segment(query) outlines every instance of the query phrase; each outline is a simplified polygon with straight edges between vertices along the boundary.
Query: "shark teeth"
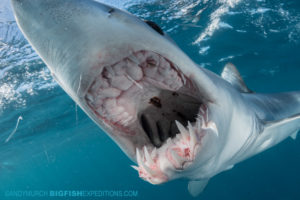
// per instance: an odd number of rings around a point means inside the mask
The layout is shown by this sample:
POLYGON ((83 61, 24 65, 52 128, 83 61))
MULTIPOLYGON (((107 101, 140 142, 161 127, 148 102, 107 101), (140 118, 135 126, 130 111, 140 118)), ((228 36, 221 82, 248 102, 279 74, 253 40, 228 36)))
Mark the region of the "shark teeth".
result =
POLYGON ((138 165, 142 167, 147 173, 153 176, 154 174, 155 176, 155 172, 150 168, 149 168, 143 160, 144 160, 143 157, 142 157, 140 152, 138 148, 137 147, 136 152, 138 165))
POLYGON ((215 123, 213 122, 209 122, 208 124, 208 128, 211 129, 216 136, 219 136, 219 132, 217 127, 215 123))
POLYGON ((151 153, 149 153, 148 149, 145 145, 142 152, 137 147, 136 150, 136 155, 138 166, 130 166, 132 167, 139 172, 139 176, 145 180, 153 184, 159 184, 168 180, 167 176, 163 173, 162 172, 157 162, 154 162, 154 160, 152 158, 154 155, 155 157, 156 149, 153 149, 151 153))
POLYGON ((132 168, 138 171, 139 171, 139 167, 137 166, 131 165, 132 168))
POLYGON ((188 135, 189 135, 187 130, 186 129, 181 123, 176 120, 175 121, 175 122, 177 126, 177 127, 184 139, 188 139, 188 135))
POLYGON ((148 151, 148 150, 146 146, 144 146, 144 150, 146 161, 147 162, 151 165, 154 165, 154 162, 151 156, 148 151))
MULTIPOLYGON (((196 145, 198 139, 197 138, 196 132, 195 131, 193 127, 189 121, 188 122, 188 131, 180 122, 176 121, 175 121, 178 128, 180 132, 181 133, 178 135, 182 135, 183 139, 187 141, 189 141, 191 147, 194 147, 192 146, 196 145)), ((197 129, 200 130, 202 129, 197 129)))
POLYGON ((159 149, 145 146, 141 149, 136 148, 136 157, 138 166, 131 166, 139 172, 139 176, 145 180, 153 184, 159 184, 164 182, 168 180, 172 177, 174 173, 178 173, 182 171, 191 166, 196 158, 197 154, 201 149, 201 143, 202 139, 205 135, 212 132, 218 136, 218 130, 216 124, 212 121, 208 121, 208 107, 205 106, 201 107, 199 116, 197 118, 196 122, 192 123, 188 121, 186 127, 178 121, 174 121, 179 131, 176 137, 168 138, 163 145, 159 149))

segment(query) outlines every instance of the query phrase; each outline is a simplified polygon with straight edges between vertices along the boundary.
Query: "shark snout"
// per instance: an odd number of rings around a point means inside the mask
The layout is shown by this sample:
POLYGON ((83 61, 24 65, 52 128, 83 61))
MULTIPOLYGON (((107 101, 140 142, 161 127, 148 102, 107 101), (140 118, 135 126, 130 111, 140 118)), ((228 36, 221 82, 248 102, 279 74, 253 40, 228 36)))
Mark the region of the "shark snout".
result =
MULTIPOLYGON (((98 12, 102 10, 103 14, 108 14, 113 12, 114 8, 108 5, 100 3, 96 3, 92 1, 76 0, 66 0, 62 1, 58 0, 11 0, 12 6, 20 11, 26 12, 30 12, 34 15, 33 9, 35 8, 39 9, 35 11, 41 11, 42 9, 46 9, 50 10, 56 7, 64 7, 64 5, 73 6, 77 6, 96 5, 98 12)), ((72 10, 75 11, 76 14, 76 10, 72 10)))
POLYGON ((81 83, 80 91, 84 92, 91 83, 92 77, 95 73, 94 68, 100 65, 110 64, 116 60, 120 60, 126 53, 132 40, 131 34, 126 34, 130 28, 121 22, 120 18, 132 17, 127 14, 122 12, 117 9, 107 5, 93 1, 77 0, 11 0, 17 22, 26 38, 50 69, 55 78, 66 91, 73 97, 78 98, 81 92, 77 90, 81 83))

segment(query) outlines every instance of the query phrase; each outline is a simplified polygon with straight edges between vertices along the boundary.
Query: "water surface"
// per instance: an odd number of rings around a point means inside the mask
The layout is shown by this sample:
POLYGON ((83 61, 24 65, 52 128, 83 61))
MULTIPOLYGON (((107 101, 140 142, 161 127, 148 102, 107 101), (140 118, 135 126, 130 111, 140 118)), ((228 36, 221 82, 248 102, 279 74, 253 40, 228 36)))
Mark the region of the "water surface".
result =
MULTIPOLYGON (((194 199, 187 194, 187 180, 178 180, 158 186, 154 186, 141 180, 134 170, 130 168, 131 162, 121 151, 75 104, 55 82, 50 75, 49 71, 24 38, 16 25, 8 0, 1 0, 0 5, 0 199, 16 199, 5 195, 7 191, 62 190, 99 190, 103 191, 128 190, 138 191, 138 195, 126 199, 194 199)), ((249 87, 256 92, 276 92, 300 90, 300 2, 296 0, 279 1, 275 0, 185 0, 181 1, 171 0, 156 1, 136 0, 105 0, 106 3, 125 9, 142 18, 154 21, 161 26, 190 57, 201 66, 220 74, 226 63, 231 62, 236 65, 249 87)), ((213 178, 202 195, 198 199, 256 200, 260 199, 285 200, 300 199, 300 138, 294 141, 289 139, 273 148, 235 166, 232 170, 223 173, 213 178)), ((126 197, 106 196, 96 199, 120 199, 126 197)), ((64 197, 60 199, 77 199, 64 197)), ((23 199, 34 199, 25 196, 23 199)))

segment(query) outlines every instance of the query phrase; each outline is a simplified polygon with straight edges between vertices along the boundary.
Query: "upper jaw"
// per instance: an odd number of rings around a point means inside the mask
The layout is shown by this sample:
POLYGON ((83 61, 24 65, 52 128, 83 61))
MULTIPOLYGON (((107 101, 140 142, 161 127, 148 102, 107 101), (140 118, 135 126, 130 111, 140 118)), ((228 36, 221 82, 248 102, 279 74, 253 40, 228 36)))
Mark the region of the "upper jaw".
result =
POLYGON ((107 5, 93 1, 71 0, 12 0, 12 4, 14 9, 18 24, 24 34, 30 43, 50 69, 62 87, 81 105, 78 98, 78 94, 85 92, 91 83, 95 73, 94 68, 101 65, 109 65, 139 50, 147 50, 156 52, 171 60, 179 66, 184 74, 189 75, 198 74, 193 78, 198 79, 199 87, 208 88, 210 87, 210 91, 214 90, 212 82, 207 77, 178 47, 166 37, 159 34, 141 20, 134 16, 128 13, 107 5), (80 84, 80 91, 77 90, 80 84))

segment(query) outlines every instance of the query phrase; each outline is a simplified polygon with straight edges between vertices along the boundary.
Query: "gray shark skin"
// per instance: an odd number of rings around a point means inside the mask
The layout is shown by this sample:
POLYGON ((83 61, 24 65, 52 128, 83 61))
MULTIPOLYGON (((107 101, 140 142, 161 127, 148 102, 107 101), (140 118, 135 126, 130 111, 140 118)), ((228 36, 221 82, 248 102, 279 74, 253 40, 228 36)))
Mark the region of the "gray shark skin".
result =
POLYGON ((141 178, 153 184, 158 184, 179 178, 186 178, 190 180, 188 187, 191 194, 195 196, 202 191, 210 178, 225 170, 231 169, 234 165, 275 145, 290 136, 295 138, 300 126, 300 93, 294 92, 279 94, 257 94, 248 89, 234 65, 228 63, 220 76, 195 64, 155 23, 142 20, 125 11, 90 0, 11 0, 18 25, 29 42, 46 64, 59 84, 98 126, 102 128, 137 165, 132 167, 138 171, 141 178))

